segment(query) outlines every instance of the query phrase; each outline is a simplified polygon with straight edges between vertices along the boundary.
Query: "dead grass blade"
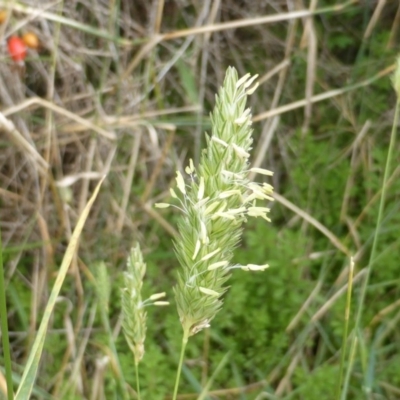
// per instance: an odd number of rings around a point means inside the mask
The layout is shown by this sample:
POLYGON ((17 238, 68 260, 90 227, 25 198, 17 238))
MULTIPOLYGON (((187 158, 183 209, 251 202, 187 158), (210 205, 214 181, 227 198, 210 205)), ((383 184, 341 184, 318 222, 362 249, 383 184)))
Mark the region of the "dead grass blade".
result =
MULTIPOLYGON (((328 99, 362 87, 367 86, 379 79, 392 73, 397 65, 393 64, 384 69, 374 76, 370 78, 353 85, 348 86, 340 89, 334 89, 330 91, 313 96, 309 100, 309 102, 314 103, 328 99)), ((253 122, 259 121, 297 109, 305 106, 309 103, 307 99, 303 99, 265 112, 257 115, 253 117, 253 122)))
POLYGON ((24 400, 30 398, 38 369, 42 351, 50 318, 73 257, 78 246, 80 236, 86 220, 89 214, 91 208, 97 196, 105 177, 96 186, 93 194, 78 220, 74 231, 65 253, 62 263, 46 306, 36 338, 31 350, 15 399, 16 400, 24 400))
POLYGON ((110 140, 115 140, 116 138, 115 133, 105 130, 99 127, 95 124, 88 120, 81 117, 76 114, 54 104, 53 103, 38 97, 34 97, 22 102, 16 106, 11 107, 3 111, 4 116, 8 116, 16 113, 26 108, 28 108, 34 105, 38 105, 51 110, 72 120, 73 120, 87 128, 91 129, 96 132, 100 135, 110 140))
POLYGON ((16 128, 14 124, 11 120, 7 119, 3 113, 0 113, 0 129, 4 130, 9 136, 12 142, 24 153, 29 155, 33 161, 37 164, 39 169, 43 173, 45 173, 48 167, 48 164, 37 151, 32 144, 27 141, 23 136, 16 128))
POLYGON ((327 237, 335 247, 347 256, 350 257, 351 255, 350 251, 342 243, 336 236, 317 220, 303 210, 298 207, 286 199, 282 196, 274 192, 273 198, 277 201, 286 207, 294 212, 306 221, 312 225, 327 237))

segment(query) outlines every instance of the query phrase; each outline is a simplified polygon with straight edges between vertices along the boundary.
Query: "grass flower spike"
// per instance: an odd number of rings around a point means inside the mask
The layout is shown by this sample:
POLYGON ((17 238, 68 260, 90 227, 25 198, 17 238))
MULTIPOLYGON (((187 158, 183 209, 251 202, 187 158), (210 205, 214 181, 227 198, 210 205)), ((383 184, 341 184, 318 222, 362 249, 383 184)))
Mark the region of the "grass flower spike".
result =
MULTIPOLYGON (((265 184, 261 185, 248 180, 249 164, 249 153, 252 144, 251 113, 246 107, 247 95, 252 94, 257 86, 253 81, 258 77, 247 74, 239 80, 235 68, 228 68, 224 84, 217 95, 215 108, 211 116, 212 128, 212 135, 206 137, 207 148, 203 150, 200 165, 196 169, 191 160, 185 171, 191 177, 188 184, 178 170, 176 180, 178 189, 173 196, 178 198, 183 212, 178 228, 180 235, 174 244, 176 253, 181 266, 178 276, 178 283, 174 289, 181 323, 186 338, 209 326, 211 321, 222 307, 224 294, 228 288, 226 284, 232 269, 239 268, 248 271, 264 270, 268 265, 258 266, 251 264, 244 266, 231 264, 233 252, 241 240, 242 224, 250 217, 260 217, 268 221, 269 208, 256 206, 257 200, 272 200, 272 186, 265 184)), ((273 175, 270 171, 258 168, 252 170, 263 175, 273 175)), ((167 206, 163 202, 160 207, 167 206)))
POLYGON ((146 265, 143 261, 143 257, 138 243, 131 250, 127 263, 127 270, 124 274, 124 282, 125 286, 122 290, 122 307, 123 321, 122 323, 123 331, 129 346, 134 355, 136 366, 144 356, 144 344, 146 332, 146 316, 145 307, 149 305, 166 305, 169 303, 164 301, 159 301, 159 299, 165 296, 165 293, 161 293, 150 296, 148 300, 142 301, 141 292, 144 277, 146 270, 146 265))

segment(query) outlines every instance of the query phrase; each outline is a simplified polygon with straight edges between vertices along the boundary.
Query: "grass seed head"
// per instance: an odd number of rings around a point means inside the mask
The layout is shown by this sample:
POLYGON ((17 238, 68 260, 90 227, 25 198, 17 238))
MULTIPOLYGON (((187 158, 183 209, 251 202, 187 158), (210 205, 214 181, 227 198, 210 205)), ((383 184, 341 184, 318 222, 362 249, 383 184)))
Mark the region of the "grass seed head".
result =
MULTIPOLYGON (((228 68, 223 86, 218 93, 214 110, 211 115, 212 129, 212 137, 206 137, 207 147, 203 152, 199 166, 195 168, 192 162, 186 171, 192 178, 189 183, 185 183, 182 174, 177 172, 178 197, 183 211, 178 227, 181 236, 174 243, 177 257, 181 265, 178 275, 178 282, 174 289, 178 311, 183 328, 187 335, 192 335, 209 326, 211 321, 222 307, 224 294, 228 288, 226 284, 232 269, 242 267, 231 264, 233 252, 240 242, 243 222, 249 217, 261 217, 269 221, 267 214, 270 210, 265 207, 256 207, 255 199, 268 200, 272 198, 272 185, 264 186, 251 182, 246 178, 249 171, 249 158, 252 142, 251 117, 250 109, 246 109, 246 97, 255 90, 254 77, 250 78, 250 73, 239 80, 235 68, 228 68)), ((249 271, 264 270, 266 266, 258 268, 250 263, 251 267, 246 266, 241 269, 249 271)), ((258 169, 257 172, 267 175, 272 175, 269 171, 258 169)))
POLYGON ((130 348, 134 355, 136 364, 143 358, 144 352, 144 345, 146 333, 146 316, 145 307, 149 305, 168 305, 167 301, 159 301, 159 299, 164 297, 165 293, 154 294, 148 299, 143 302, 141 292, 143 283, 143 279, 146 271, 146 265, 143 261, 143 257, 138 243, 131 250, 130 254, 127 261, 127 270, 124 274, 124 287, 121 292, 122 300, 122 308, 123 320, 122 325, 124 334, 130 348))

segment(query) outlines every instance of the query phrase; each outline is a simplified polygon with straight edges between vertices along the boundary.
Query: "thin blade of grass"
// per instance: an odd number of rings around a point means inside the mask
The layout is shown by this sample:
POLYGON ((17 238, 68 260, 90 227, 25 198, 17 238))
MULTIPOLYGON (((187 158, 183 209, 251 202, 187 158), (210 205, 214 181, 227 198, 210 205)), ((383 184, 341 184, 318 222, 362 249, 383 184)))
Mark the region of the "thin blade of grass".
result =
POLYGON ((206 399, 207 393, 208 395, 209 390, 215 379, 226 364, 228 361, 230 357, 231 353, 229 351, 222 359, 215 370, 205 386, 197 399, 198 400, 202 400, 206 399))
POLYGON ((47 329, 50 318, 72 259, 75 253, 81 233, 92 206, 98 194, 100 188, 105 178, 104 176, 96 187, 93 194, 87 204, 78 220, 65 254, 59 271, 47 304, 44 313, 38 332, 31 351, 16 395, 15 400, 24 400, 29 398, 35 381, 42 352, 47 329))
MULTIPOLYGON (((374 82, 390 74, 395 70, 396 64, 393 64, 385 68, 372 77, 354 84, 344 87, 337 89, 333 89, 320 94, 315 95, 310 98, 308 102, 314 103, 338 96, 365 86, 369 86, 374 82)), ((252 120, 254 122, 258 122, 269 118, 278 115, 294 110, 298 108, 306 106, 308 101, 307 99, 302 99, 267 111, 254 116, 252 120)))
POLYGON ((353 285, 354 265, 354 261, 351 257, 348 275, 348 283, 346 303, 345 316, 345 323, 343 332, 341 353, 339 377, 337 386, 337 390, 336 399, 340 400, 341 396, 342 389, 342 385, 344 377, 346 357, 348 336, 348 332, 350 315, 351 303, 353 285))
POLYGON ((13 400, 12 370, 11 363, 10 347, 8 331, 8 327, 6 297, 4 274, 3 261, 3 255, 1 235, 1 230, 0 233, 0 294, 0 319, 2 336, 3 352, 4 361, 5 367, 5 371, 7 386, 7 396, 9 400, 13 400))

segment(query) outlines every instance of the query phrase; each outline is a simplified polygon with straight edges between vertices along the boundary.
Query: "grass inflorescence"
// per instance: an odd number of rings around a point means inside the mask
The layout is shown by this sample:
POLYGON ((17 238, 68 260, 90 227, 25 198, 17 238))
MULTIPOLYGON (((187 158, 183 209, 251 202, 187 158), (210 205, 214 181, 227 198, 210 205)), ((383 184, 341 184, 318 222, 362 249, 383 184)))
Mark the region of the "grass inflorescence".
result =
MULTIPOLYGON (((223 85, 216 99, 216 104, 211 117, 212 134, 206 137, 206 147, 202 153, 199 165, 196 169, 191 159, 185 171, 191 179, 187 185, 179 170, 176 179, 178 194, 171 188, 171 196, 179 201, 178 207, 182 213, 178 226, 179 236, 174 242, 175 251, 181 267, 178 272, 178 282, 174 289, 178 312, 183 329, 183 344, 174 395, 176 397, 182 359, 188 337, 210 326, 211 321, 222 307, 224 294, 228 288, 226 284, 232 270, 238 268, 248 271, 263 270, 267 268, 268 264, 260 265, 249 264, 243 265, 232 264, 233 251, 240 243, 243 223, 250 217, 260 217, 269 222, 269 208, 257 205, 257 201, 272 201, 273 187, 267 183, 259 184, 248 180, 250 151, 252 146, 251 111, 246 106, 247 96, 252 94, 257 87, 257 75, 251 77, 248 73, 239 80, 236 69, 229 67, 223 85)), ((250 171, 271 176, 272 172, 259 168, 254 168, 250 171)), ((167 207, 164 202, 157 207, 167 207)))
MULTIPOLYGON (((246 107, 247 96, 255 91, 257 84, 253 84, 257 76, 250 77, 249 73, 239 80, 236 71, 232 66, 227 71, 223 86, 218 93, 214 110, 211 116, 212 132, 207 138, 207 146, 202 152, 200 165, 196 168, 191 161, 185 172, 191 177, 188 185, 185 182, 179 170, 176 178, 179 195, 172 190, 172 196, 180 200, 180 207, 183 213, 178 225, 179 237, 174 243, 176 254, 181 266, 178 275, 178 283, 174 289, 178 311, 185 334, 192 335, 209 326, 211 321, 222 306, 222 298, 227 289, 225 284, 233 268, 241 268, 246 270, 265 269, 268 265, 260 266, 249 265, 243 266, 231 264, 233 252, 240 242, 243 224, 248 217, 261 217, 268 221, 269 208, 256 206, 257 200, 272 200, 272 186, 265 183, 261 185, 251 182, 246 178, 249 171, 249 153, 252 144, 251 113, 246 107)), ((259 169, 262 174, 273 175, 270 171, 259 169)))

